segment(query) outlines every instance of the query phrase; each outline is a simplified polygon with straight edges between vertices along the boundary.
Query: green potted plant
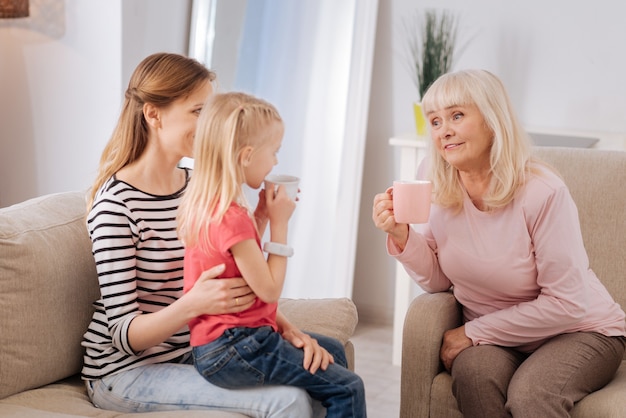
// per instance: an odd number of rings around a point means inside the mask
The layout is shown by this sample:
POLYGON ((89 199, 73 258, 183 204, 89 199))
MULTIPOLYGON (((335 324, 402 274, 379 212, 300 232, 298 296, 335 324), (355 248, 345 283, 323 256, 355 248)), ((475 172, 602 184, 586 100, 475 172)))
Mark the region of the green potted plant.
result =
POLYGON ((417 88, 420 100, 414 103, 414 109, 416 121, 417 135, 426 135, 426 122, 421 107, 421 99, 428 88, 437 78, 450 70, 453 64, 457 45, 457 34, 458 20, 455 14, 446 10, 426 9, 423 15, 416 13, 404 21, 404 28, 406 37, 407 57, 407 66, 412 79, 417 88))

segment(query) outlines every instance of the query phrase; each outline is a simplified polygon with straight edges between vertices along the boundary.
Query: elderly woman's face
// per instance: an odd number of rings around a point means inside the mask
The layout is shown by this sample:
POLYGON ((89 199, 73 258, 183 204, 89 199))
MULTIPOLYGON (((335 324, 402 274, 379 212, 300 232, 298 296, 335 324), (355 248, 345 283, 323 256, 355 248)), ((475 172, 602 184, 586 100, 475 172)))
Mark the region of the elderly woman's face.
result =
POLYGON ((474 105, 459 105, 433 111, 427 115, 431 128, 431 136, 435 147, 446 161, 460 171, 474 171, 489 170, 489 156, 492 143, 493 133, 488 127, 479 109, 474 105))

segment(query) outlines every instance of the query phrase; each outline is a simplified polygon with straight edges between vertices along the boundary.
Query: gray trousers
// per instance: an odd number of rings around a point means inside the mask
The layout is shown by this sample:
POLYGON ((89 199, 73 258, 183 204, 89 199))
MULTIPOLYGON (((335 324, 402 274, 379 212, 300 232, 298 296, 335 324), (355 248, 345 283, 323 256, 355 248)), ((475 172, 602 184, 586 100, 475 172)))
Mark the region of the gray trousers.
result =
POLYGON ((475 346, 464 350, 457 357, 452 365, 453 389, 460 410, 466 418, 530 417, 535 418, 567 417, 574 404, 588 394, 605 386, 613 377, 620 365, 624 355, 626 341, 625 337, 608 337, 594 332, 577 332, 553 337, 531 354, 521 353, 511 348, 487 345, 475 346))

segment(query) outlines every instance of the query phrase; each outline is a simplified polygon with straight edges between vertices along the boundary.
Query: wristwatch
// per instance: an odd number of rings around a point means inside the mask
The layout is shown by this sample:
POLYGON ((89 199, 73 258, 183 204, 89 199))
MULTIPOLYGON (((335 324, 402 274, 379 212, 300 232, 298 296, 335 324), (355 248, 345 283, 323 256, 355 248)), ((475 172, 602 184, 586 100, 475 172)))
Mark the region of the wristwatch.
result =
POLYGON ((263 246, 264 251, 270 254, 287 257, 291 257, 294 253, 293 248, 287 245, 273 242, 265 242, 263 246))

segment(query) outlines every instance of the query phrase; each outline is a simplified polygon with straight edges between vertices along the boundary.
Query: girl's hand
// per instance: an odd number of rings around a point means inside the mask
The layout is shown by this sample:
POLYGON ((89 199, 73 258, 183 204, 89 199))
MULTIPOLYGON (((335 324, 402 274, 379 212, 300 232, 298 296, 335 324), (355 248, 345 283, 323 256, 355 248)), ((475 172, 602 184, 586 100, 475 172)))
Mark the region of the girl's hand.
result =
POLYGON ((270 187, 265 190, 265 203, 267 208, 270 224, 282 223, 287 223, 289 219, 295 210, 296 204, 287 194, 284 186, 279 185, 277 190, 273 183, 269 183, 270 187))
POLYGON ((257 225, 264 224, 268 221, 268 215, 269 217, 266 201, 266 193, 265 189, 261 189, 258 195, 259 199, 258 200, 257 206, 254 212, 254 216, 257 223, 257 225))
POLYGON ((259 197, 258 201, 257 206, 254 212, 254 217, 257 227, 260 236, 263 236, 269 220, 269 216, 266 201, 266 193, 264 188, 259 191, 259 197))
POLYGON ((386 192, 375 195, 373 203, 372 218, 376 227, 387 233, 399 249, 403 250, 408 239, 408 224, 404 224, 396 223, 393 210, 392 188, 388 188, 386 192))
POLYGON ((238 313, 250 308, 256 299, 256 296, 248 286, 243 278, 228 278, 213 280, 224 271, 225 266, 222 264, 203 272, 191 290, 184 296, 194 312, 194 316, 238 313))

